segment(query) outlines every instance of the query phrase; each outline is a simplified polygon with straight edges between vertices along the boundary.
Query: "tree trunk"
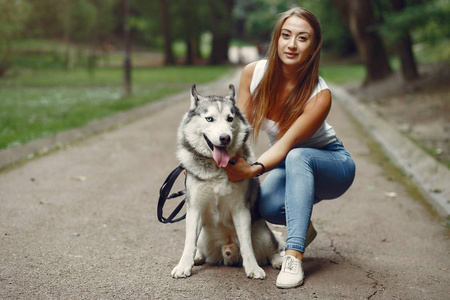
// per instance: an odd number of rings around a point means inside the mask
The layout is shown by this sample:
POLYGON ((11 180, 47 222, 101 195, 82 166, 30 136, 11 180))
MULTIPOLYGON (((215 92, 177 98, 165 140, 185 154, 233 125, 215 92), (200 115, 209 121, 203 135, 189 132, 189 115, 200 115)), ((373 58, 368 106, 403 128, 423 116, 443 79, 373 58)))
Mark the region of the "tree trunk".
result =
POLYGON ((164 64, 167 65, 173 65, 175 64, 175 60, 174 55, 172 49, 172 39, 170 27, 170 18, 168 8, 167 0, 160 0, 161 19, 164 38, 164 64))
POLYGON ((199 46, 199 37, 192 37, 190 38, 186 38, 185 42, 186 44, 187 50, 185 64, 188 65, 194 65, 200 61, 201 61, 201 56, 199 46))
MULTIPOLYGON (((402 75, 405 80, 413 80, 419 77, 417 67, 414 57, 412 49, 412 43, 411 38, 409 32, 405 30, 401 35, 399 40, 397 44, 398 51, 401 61, 401 67, 402 75)), ((401 12, 406 6, 405 0, 391 0, 391 5, 395 13, 396 12, 401 12)))
POLYGON ((213 34, 212 49, 209 63, 212 65, 223 64, 228 63, 228 49, 229 43, 231 39, 232 21, 232 12, 234 4, 234 0, 209 0, 210 15, 211 17, 210 21, 212 34, 213 34))
POLYGON ((203 1, 195 0, 184 0, 178 2, 177 9, 177 15, 179 15, 182 27, 178 33, 184 39, 186 46, 187 51, 186 52, 185 65, 191 65, 195 64, 199 59, 198 41, 202 32, 202 25, 204 17, 201 12, 205 10, 203 1))
POLYGON ((131 72, 130 49, 130 36, 129 15, 130 5, 129 0, 124 0, 124 38, 125 48, 124 71, 124 77, 125 91, 125 95, 127 96, 131 94, 131 72))
POLYGON ((187 49, 186 58, 185 64, 188 65, 193 65, 194 63, 193 43, 190 39, 186 39, 186 45, 187 49))
POLYGON ((380 37, 373 28, 376 24, 375 17, 372 10, 370 0, 355 1, 353 0, 334 0, 334 2, 340 12, 346 23, 357 46, 360 55, 366 67, 367 75, 365 82, 365 84, 383 79, 392 73, 384 46, 380 37))
POLYGON ((225 64, 229 62, 228 59, 228 49, 231 36, 227 34, 223 34, 219 35, 215 34, 213 37, 212 46, 212 50, 210 60, 210 64, 212 65, 225 64))
POLYGON ((196 61, 201 61, 202 57, 200 49, 200 36, 197 36, 192 42, 193 55, 196 61))

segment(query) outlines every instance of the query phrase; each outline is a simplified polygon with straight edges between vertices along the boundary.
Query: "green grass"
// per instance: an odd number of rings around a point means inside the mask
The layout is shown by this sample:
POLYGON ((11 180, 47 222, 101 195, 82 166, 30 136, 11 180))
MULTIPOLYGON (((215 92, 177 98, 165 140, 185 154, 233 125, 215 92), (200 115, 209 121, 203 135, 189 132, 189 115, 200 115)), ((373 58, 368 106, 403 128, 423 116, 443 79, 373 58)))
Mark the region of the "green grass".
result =
POLYGON ((6 78, 0 79, 0 149, 6 148, 22 144, 38 138, 47 137, 64 130, 85 125, 91 121, 103 118, 112 114, 148 103, 189 88, 192 83, 200 84, 215 80, 230 71, 230 67, 222 66, 197 66, 193 67, 166 67, 134 69, 132 73, 132 96, 123 97, 123 71, 119 69, 97 69, 91 74, 84 69, 78 69, 70 71, 54 70, 22 70, 6 78))
MULTIPOLYGON (((20 70, 20 73, 9 76, 0 80, 0 87, 37 86, 57 86, 61 85, 70 86, 85 86, 108 85, 114 86, 123 84, 123 70, 120 68, 114 68, 96 69, 93 73, 89 73, 86 69, 79 68, 71 71, 59 70, 20 70)), ((190 66, 178 67, 174 66, 172 67, 138 68, 133 69, 132 78, 133 84, 140 85, 146 85, 168 83, 203 83, 217 79, 228 71, 230 67, 222 66, 190 66)))
POLYGON ((319 75, 326 81, 332 82, 336 84, 341 84, 351 82, 363 82, 365 78, 366 74, 365 66, 361 64, 354 64, 350 65, 324 65, 320 67, 319 75))

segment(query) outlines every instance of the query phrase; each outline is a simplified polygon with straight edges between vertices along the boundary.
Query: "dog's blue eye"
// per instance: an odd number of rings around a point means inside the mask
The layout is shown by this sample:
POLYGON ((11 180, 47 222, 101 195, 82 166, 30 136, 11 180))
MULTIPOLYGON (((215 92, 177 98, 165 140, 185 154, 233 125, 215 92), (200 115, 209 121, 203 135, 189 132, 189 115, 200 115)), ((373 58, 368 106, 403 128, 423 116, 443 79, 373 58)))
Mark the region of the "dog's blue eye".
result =
POLYGON ((207 117, 205 118, 207 122, 212 122, 215 120, 211 117, 207 117))
POLYGON ((233 123, 234 118, 230 116, 230 117, 227 118, 227 121, 231 123, 232 121, 233 123))

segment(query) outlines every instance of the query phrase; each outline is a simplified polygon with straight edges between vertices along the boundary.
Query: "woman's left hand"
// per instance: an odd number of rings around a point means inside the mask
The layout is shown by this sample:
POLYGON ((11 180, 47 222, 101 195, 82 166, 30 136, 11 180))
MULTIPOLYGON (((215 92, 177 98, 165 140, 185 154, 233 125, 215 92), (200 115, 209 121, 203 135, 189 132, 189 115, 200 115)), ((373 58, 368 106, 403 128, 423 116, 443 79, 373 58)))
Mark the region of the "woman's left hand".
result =
POLYGON ((228 165, 225 169, 227 172, 228 177, 230 181, 238 181, 251 178, 254 177, 253 173, 252 166, 247 163, 242 157, 237 156, 233 158, 234 164, 230 163, 228 165))

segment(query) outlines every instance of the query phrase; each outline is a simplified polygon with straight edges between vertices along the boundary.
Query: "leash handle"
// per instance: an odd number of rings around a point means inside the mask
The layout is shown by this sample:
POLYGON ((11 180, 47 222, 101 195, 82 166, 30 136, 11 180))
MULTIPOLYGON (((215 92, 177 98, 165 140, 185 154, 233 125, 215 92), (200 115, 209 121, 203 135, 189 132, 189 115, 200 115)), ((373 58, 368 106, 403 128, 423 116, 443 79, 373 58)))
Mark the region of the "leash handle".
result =
POLYGON ((165 203, 168 199, 172 199, 183 195, 186 193, 185 190, 170 194, 169 194, 172 187, 179 175, 185 168, 181 165, 180 165, 172 171, 166 179, 160 189, 160 194, 158 202, 157 211, 157 216, 159 221, 165 224, 170 223, 174 223, 185 219, 186 214, 176 219, 174 219, 181 210, 185 203, 186 199, 185 197, 170 215, 166 218, 163 217, 163 208, 165 203))

